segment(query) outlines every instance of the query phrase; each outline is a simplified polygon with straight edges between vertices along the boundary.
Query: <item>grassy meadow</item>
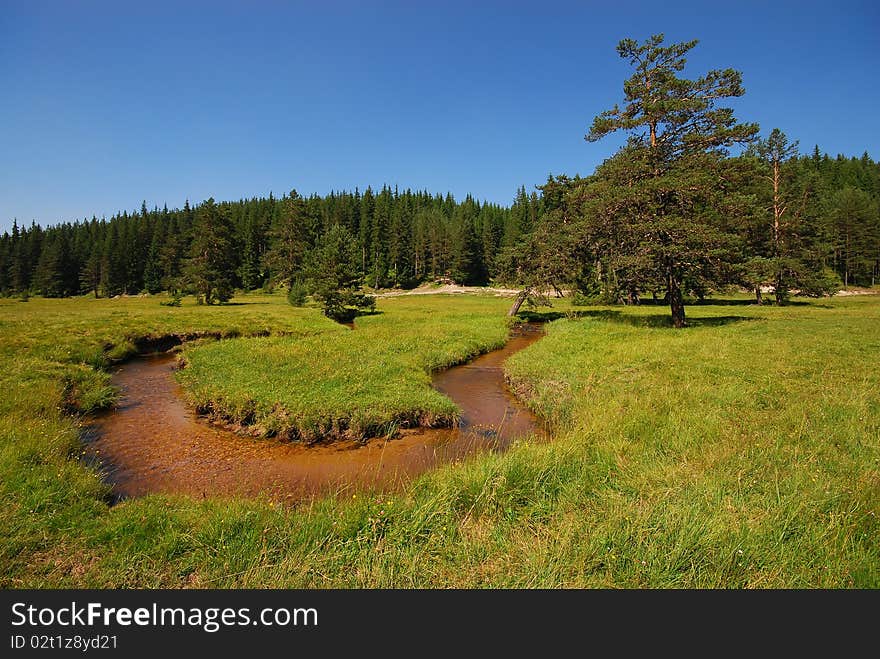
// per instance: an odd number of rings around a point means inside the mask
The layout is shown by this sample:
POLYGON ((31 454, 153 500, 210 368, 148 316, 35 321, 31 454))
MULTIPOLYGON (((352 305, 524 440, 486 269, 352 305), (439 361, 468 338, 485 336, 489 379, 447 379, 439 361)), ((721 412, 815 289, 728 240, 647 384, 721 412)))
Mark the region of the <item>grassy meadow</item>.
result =
POLYGON ((345 493, 287 508, 266 501, 150 496, 110 506, 98 475, 79 461, 82 414, 114 400, 105 369, 111 361, 134 353, 145 337, 210 334, 230 339, 187 348, 186 386, 190 394, 260 415, 277 402, 319 430, 332 417, 382 424, 407 410, 446 415, 453 408, 427 388, 428 371, 492 347, 504 339, 506 300, 486 296, 418 296, 380 300, 379 314, 358 319, 354 332, 325 319, 315 309, 293 309, 279 296, 251 295, 221 307, 161 307, 157 297, 104 300, 0 300, 0 478, 2 539, 0 543, 0 587, 652 587, 813 588, 880 587, 880 295, 799 302, 786 308, 756 307, 738 299, 687 307, 691 328, 670 330, 665 307, 583 307, 549 324, 547 336, 505 364, 513 386, 555 429, 551 443, 520 442, 504 454, 483 455, 427 473, 401 492, 367 495, 345 493), (303 399, 301 383, 308 382, 321 399, 303 399))
POLYGON ((204 344, 185 351, 186 368, 178 373, 190 403, 198 409, 237 425, 244 425, 251 433, 311 441, 336 437, 360 438, 388 434, 398 427, 450 425, 459 414, 455 404, 430 386, 430 373, 503 345, 509 332, 504 313, 507 301, 469 296, 452 302, 441 296, 412 296, 398 298, 389 307, 389 319, 382 313, 357 318, 356 329, 335 333, 330 341, 321 333, 291 341, 289 337, 245 338, 204 344))

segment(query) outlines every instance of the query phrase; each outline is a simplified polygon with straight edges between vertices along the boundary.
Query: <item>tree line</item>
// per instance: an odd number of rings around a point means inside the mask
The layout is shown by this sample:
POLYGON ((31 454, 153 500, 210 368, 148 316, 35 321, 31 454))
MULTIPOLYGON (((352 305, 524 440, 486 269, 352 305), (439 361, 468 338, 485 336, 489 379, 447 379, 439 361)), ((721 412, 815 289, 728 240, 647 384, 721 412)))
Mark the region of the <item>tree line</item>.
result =
POLYGON ((207 302, 227 300, 234 289, 253 290, 283 284, 291 286, 302 276, 306 256, 321 247, 322 237, 335 227, 341 227, 341 239, 350 243, 354 271, 369 287, 411 287, 425 281, 447 279, 462 284, 485 284, 498 275, 498 254, 530 232, 544 211, 540 196, 521 187, 510 207, 475 200, 470 194, 460 203, 453 196, 393 189, 386 185, 379 191, 333 192, 326 196, 301 197, 295 190, 278 199, 273 196, 219 203, 211 199, 192 207, 188 201, 182 209, 148 209, 145 202, 138 213, 123 212, 112 217, 61 223, 45 228, 36 223, 21 228, 17 222, 0 239, 0 294, 59 297, 90 293, 98 297, 166 291, 197 293, 207 302))
POLYGON ((621 130, 628 142, 587 177, 551 176, 531 194, 522 186, 509 207, 474 200, 388 187, 301 197, 295 190, 283 196, 224 202, 208 201, 174 210, 142 207, 140 212, 49 226, 14 227, 0 238, 0 294, 56 297, 90 293, 98 297, 168 290, 177 296, 191 292, 207 303, 227 301, 236 289, 251 290, 283 285, 294 304, 313 294, 331 316, 343 319, 372 302, 360 288, 412 287, 426 281, 447 280, 462 284, 499 283, 523 287, 511 311, 554 290, 575 289, 590 299, 611 303, 639 303, 647 294, 669 305, 674 327, 685 325, 685 301, 735 286, 752 290, 759 304, 767 291, 782 305, 792 292, 817 297, 851 285, 875 286, 880 272, 880 165, 868 156, 832 158, 817 146, 807 155, 778 128, 762 136, 756 124, 739 122, 724 101, 745 94, 740 72, 722 68, 691 79, 681 75, 695 41, 665 45, 662 33, 641 43, 624 38, 616 50, 634 69, 624 84, 624 102, 596 116, 585 137, 589 143, 621 130))
POLYGON ((633 73, 624 83, 624 102, 596 116, 585 138, 589 143, 619 131, 627 135, 627 143, 586 178, 553 177, 542 187, 545 212, 532 234, 511 253, 506 265, 526 287, 510 311, 551 287, 574 286, 589 296, 613 303, 637 303, 647 293, 669 305, 673 326, 685 326, 685 300, 734 286, 754 290, 758 304, 767 290, 783 305, 792 292, 815 297, 852 285, 874 286, 880 273, 880 166, 865 153, 861 158, 830 157, 815 147, 810 155, 802 155, 781 129, 774 129, 762 138, 758 124, 738 122, 732 109, 719 104, 744 93, 740 72, 722 68, 693 79, 683 77, 687 54, 698 41, 665 45, 662 33, 640 43, 626 38, 618 44, 618 54, 632 66, 633 73))

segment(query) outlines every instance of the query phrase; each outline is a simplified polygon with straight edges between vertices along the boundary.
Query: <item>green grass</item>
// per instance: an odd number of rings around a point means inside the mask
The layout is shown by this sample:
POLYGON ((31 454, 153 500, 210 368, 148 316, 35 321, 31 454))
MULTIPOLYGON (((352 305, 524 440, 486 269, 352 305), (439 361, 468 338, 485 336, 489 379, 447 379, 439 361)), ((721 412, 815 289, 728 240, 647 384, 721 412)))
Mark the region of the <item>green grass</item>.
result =
MULTIPOLYGON (((153 298, 94 301, 0 301, 0 353, 4 396, 0 402, 0 525, 0 587, 646 587, 818 588, 880 587, 880 296, 841 298, 782 308, 716 304, 688 307, 693 326, 678 332, 666 327, 664 308, 585 308, 586 317, 553 321, 546 337, 507 362, 513 384, 555 426, 555 440, 542 444, 521 442, 503 455, 484 455, 425 474, 404 491, 391 494, 339 495, 288 509, 260 500, 195 500, 153 495, 108 508, 99 478, 77 461, 79 424, 68 410, 104 404, 113 397, 100 366, 131 351, 141 335, 210 333, 245 336, 272 332, 272 338, 234 340, 249 351, 313 341, 348 358, 359 353, 358 334, 384 340, 375 348, 389 359, 365 375, 376 379, 384 368, 398 369, 413 400, 423 400, 426 370, 492 345, 506 302, 489 297, 415 297, 383 301, 380 315, 360 319, 354 332, 324 320, 316 311, 291 309, 280 297, 249 297, 240 306, 164 308, 153 298)), ((352 364, 339 359, 337 368, 307 372, 326 393, 335 389, 327 382, 352 364)), ((189 351, 207 360, 231 342, 220 342, 189 351)), ((393 389, 380 388, 374 394, 393 414, 393 389)), ((293 395, 275 378, 279 398, 255 388, 267 401, 293 395)))
POLYGON ((379 305, 380 314, 357 318, 356 329, 337 333, 329 341, 325 335, 228 340, 199 346, 185 351, 187 368, 177 373, 192 406, 232 423, 248 425, 253 433, 310 441, 336 437, 361 438, 386 434, 394 427, 450 425, 459 415, 454 403, 430 387, 430 373, 504 344, 509 330, 503 314, 504 301, 495 303, 496 314, 488 314, 489 300, 474 297, 459 299, 455 305, 445 298, 432 296, 426 299, 403 298, 379 305))

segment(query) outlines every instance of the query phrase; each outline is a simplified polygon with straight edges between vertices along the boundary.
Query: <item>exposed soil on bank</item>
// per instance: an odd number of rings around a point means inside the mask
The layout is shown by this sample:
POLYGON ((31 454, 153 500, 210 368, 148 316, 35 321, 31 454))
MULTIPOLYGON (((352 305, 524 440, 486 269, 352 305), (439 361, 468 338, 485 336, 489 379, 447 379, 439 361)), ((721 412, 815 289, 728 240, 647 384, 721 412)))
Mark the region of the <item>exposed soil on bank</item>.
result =
POLYGON ((393 487, 440 464, 457 460, 483 450, 503 450, 521 436, 545 436, 537 418, 516 400, 505 384, 502 368, 503 360, 542 337, 540 326, 528 324, 516 330, 504 348, 485 354, 466 364, 440 372, 433 379, 434 386, 454 400, 463 411, 460 427, 444 429, 407 429, 394 439, 374 438, 363 444, 352 440, 309 446, 300 443, 247 437, 207 424, 185 405, 173 373, 177 361, 173 354, 160 354, 136 359, 114 369, 113 382, 123 392, 117 408, 96 418, 87 436, 87 457, 99 463, 117 499, 156 493, 175 493, 200 497, 266 495, 277 501, 293 501, 328 492, 393 487))

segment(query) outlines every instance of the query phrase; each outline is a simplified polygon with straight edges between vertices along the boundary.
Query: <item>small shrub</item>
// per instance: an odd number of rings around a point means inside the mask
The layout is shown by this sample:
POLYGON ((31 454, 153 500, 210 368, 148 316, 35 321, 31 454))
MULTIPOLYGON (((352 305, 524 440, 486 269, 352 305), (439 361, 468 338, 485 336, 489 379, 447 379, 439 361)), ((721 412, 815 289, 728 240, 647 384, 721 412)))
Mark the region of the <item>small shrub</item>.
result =
POLYGON ((307 295, 307 291, 304 285, 299 282, 294 282, 288 290, 287 299, 290 304, 295 307, 301 307, 305 306, 307 295))
POLYGON ((580 291, 575 291, 571 298, 571 302, 572 306, 588 306, 593 305, 598 303, 597 299, 589 296, 580 291))
POLYGON ((173 307, 180 307, 182 299, 182 293, 179 291, 170 292, 171 299, 164 301, 160 301, 160 305, 164 306, 173 307))
POLYGON ((325 315, 335 321, 341 323, 352 323, 357 315, 357 309, 349 307, 339 306, 334 306, 332 307, 327 307, 323 310, 325 315))

